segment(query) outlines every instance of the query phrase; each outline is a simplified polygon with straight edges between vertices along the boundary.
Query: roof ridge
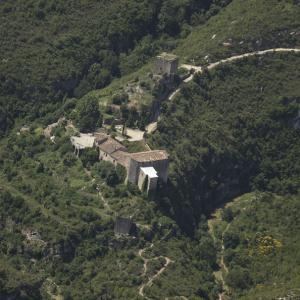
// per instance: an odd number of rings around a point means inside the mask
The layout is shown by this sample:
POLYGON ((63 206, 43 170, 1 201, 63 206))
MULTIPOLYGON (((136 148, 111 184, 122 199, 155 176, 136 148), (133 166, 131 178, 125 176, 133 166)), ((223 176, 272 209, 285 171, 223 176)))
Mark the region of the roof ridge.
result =
POLYGON ((156 149, 154 150, 146 151, 138 152, 130 153, 133 154, 141 154, 155 152, 165 151, 166 153, 166 150, 162 150, 156 149))

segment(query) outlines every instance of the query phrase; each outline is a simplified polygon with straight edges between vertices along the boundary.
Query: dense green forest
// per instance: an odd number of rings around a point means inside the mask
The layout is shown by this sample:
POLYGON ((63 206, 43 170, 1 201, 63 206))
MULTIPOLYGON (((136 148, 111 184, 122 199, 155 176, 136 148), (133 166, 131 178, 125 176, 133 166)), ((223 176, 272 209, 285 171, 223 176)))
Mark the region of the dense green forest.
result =
MULTIPOLYGON (((91 90, 104 87, 114 78, 125 74, 139 67, 162 48, 173 48, 184 24, 197 25, 197 15, 207 19, 230 1, 211 0, 197 1, 193 0, 183 1, 148 1, 144 0, 134 1, 123 0, 103 1, 92 0, 86 1, 21 1, 11 0, 0 3, 0 37, 1 41, 0 56, 0 101, 1 105, 0 116, 0 133, 5 132, 7 127, 12 124, 15 117, 24 116, 34 119, 56 111, 66 97, 80 97, 91 90)), ((56 117, 49 114, 48 119, 56 117)))
POLYGON ((218 205, 239 194, 255 189, 280 193, 297 193, 300 185, 299 179, 300 165, 299 157, 300 149, 300 134, 294 123, 299 111, 299 78, 300 58, 298 54, 272 54, 267 56, 249 58, 231 65, 221 66, 214 70, 196 76, 191 84, 182 88, 179 96, 167 104, 164 115, 158 125, 158 132, 151 138, 154 146, 166 148, 171 154, 170 184, 165 194, 161 195, 161 200, 169 211, 187 226, 186 218, 191 221, 196 218, 198 210, 209 212, 218 205))

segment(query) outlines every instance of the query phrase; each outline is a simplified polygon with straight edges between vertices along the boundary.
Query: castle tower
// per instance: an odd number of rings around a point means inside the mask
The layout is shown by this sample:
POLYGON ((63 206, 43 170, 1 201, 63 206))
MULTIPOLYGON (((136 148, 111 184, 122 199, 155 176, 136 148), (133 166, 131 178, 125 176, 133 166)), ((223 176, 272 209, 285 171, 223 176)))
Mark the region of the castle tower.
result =
POLYGON ((178 57, 175 55, 164 52, 165 53, 163 53, 156 57, 156 60, 154 68, 154 73, 157 74, 161 74, 161 75, 165 74, 169 75, 174 74, 177 72, 178 66, 178 57))

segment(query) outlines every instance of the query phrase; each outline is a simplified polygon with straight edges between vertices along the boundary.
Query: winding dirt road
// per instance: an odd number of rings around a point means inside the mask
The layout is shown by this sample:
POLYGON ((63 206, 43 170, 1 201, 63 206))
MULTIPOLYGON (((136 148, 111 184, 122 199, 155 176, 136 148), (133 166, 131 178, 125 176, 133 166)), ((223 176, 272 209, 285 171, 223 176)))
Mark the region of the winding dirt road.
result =
MULTIPOLYGON (((273 48, 271 49, 270 49, 259 51, 252 52, 234 56, 219 61, 211 64, 206 67, 206 69, 210 70, 222 64, 227 63, 249 57, 257 55, 264 55, 269 53, 284 52, 288 52, 292 53, 293 52, 300 53, 300 49, 294 48, 273 48)), ((187 64, 182 64, 181 67, 182 68, 189 70, 194 70, 195 72, 190 76, 183 81, 187 83, 191 81, 196 73, 202 73, 205 68, 204 68, 200 66, 196 66, 187 64)), ((169 96, 169 100, 171 100, 179 93, 180 89, 180 88, 175 91, 169 96)))
POLYGON ((139 258, 140 256, 144 262, 143 267, 143 271, 142 276, 146 276, 148 268, 148 262, 151 261, 156 260, 160 258, 162 258, 165 260, 165 264, 164 265, 157 273, 152 276, 148 278, 148 281, 140 286, 138 291, 140 296, 148 298, 144 295, 144 290, 147 286, 151 286, 154 280, 162 274, 168 266, 169 264, 173 262, 170 258, 163 256, 159 256, 152 258, 148 259, 143 256, 144 252, 148 249, 150 249, 154 247, 154 245, 153 243, 149 246, 139 250, 138 254, 139 258))

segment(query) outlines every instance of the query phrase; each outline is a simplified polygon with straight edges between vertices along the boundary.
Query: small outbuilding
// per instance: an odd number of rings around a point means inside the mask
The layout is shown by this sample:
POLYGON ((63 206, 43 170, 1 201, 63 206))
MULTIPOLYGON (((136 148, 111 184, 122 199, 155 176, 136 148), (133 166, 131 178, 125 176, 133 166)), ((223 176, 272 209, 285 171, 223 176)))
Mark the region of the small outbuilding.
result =
POLYGON ((136 231, 136 225, 130 218, 118 217, 116 218, 114 229, 115 235, 119 235, 117 236, 124 235, 135 235, 136 231))

